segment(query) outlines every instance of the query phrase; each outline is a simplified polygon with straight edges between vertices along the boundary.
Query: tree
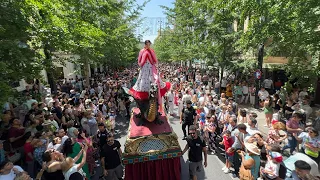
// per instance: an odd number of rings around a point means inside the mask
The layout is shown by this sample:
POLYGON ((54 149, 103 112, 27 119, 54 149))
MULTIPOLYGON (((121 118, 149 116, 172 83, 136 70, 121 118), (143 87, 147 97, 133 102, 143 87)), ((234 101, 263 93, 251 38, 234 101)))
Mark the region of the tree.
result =
POLYGON ((238 59, 238 54, 234 46, 237 39, 238 35, 233 28, 233 23, 236 17, 233 11, 234 9, 233 4, 225 0, 216 0, 188 1, 176 0, 174 8, 163 7, 167 11, 167 15, 174 27, 169 37, 161 37, 155 44, 155 46, 165 52, 170 54, 166 54, 167 57, 173 58, 176 53, 180 59, 177 60, 188 60, 197 59, 208 60, 209 64, 217 64, 222 68, 221 77, 225 68, 230 68, 233 64, 234 60, 238 59), (168 43, 175 44, 169 47, 168 43))
POLYGON ((38 77, 39 73, 42 68, 41 61, 41 55, 37 46, 33 43, 36 39, 33 33, 36 27, 33 23, 29 21, 29 17, 35 13, 34 8, 24 1, 14 1, 4 0, 0 2, 0 64, 0 90, 1 94, 0 99, 0 105, 7 101, 9 96, 13 94, 12 84, 19 82, 22 78, 29 79, 33 79, 34 77, 38 77))
POLYGON ((141 6, 137 5, 134 0, 111 1, 105 0, 90 0, 86 1, 68 0, 45 0, 39 1, 35 0, 17 1, 4 0, 0 2, 0 60, 0 77, 0 89, 2 93, 0 100, 0 104, 6 101, 8 96, 13 92, 9 85, 22 79, 31 79, 39 77, 41 69, 46 69, 49 81, 54 91, 55 79, 54 75, 55 65, 55 61, 64 64, 66 59, 59 58, 56 54, 63 53, 74 55, 79 55, 80 59, 73 59, 74 63, 82 65, 86 68, 86 72, 88 72, 88 65, 108 64, 109 67, 115 68, 121 65, 125 65, 137 57, 138 50, 137 47, 138 41, 133 33, 139 18, 139 14, 145 3, 141 6))
POLYGON ((309 84, 314 82, 314 78, 319 77, 320 68, 319 63, 319 42, 320 38, 319 23, 320 14, 319 12, 320 2, 316 0, 305 1, 289 0, 280 1, 262 0, 256 2, 254 1, 231 1, 237 5, 237 11, 240 12, 240 23, 243 24, 247 18, 249 21, 247 32, 242 31, 241 37, 238 42, 239 46, 244 50, 250 50, 255 49, 259 43, 264 43, 267 45, 266 50, 266 55, 287 57, 289 61, 285 68, 288 74, 290 79, 297 79, 299 84, 307 79, 306 78, 301 78, 301 73, 310 80, 309 84))

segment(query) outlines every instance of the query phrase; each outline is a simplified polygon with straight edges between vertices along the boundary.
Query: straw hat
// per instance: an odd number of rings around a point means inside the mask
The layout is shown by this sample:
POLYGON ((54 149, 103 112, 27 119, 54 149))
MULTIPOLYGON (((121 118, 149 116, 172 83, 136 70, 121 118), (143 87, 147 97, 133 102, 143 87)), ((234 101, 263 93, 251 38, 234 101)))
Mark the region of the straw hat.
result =
POLYGON ((86 105, 92 102, 91 99, 86 99, 85 102, 86 105))
POLYGON ((99 99, 99 104, 103 104, 104 103, 104 99, 99 99))
POLYGON ((260 149, 253 143, 244 142, 245 148, 250 152, 256 155, 260 155, 260 149))

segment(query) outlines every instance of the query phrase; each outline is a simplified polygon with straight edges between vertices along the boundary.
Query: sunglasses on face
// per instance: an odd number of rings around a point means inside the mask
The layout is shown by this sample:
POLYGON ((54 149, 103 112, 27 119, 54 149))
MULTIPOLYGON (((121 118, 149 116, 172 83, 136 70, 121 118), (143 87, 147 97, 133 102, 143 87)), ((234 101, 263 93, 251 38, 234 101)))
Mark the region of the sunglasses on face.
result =
POLYGON ((195 132, 191 133, 188 134, 192 135, 195 135, 195 132))

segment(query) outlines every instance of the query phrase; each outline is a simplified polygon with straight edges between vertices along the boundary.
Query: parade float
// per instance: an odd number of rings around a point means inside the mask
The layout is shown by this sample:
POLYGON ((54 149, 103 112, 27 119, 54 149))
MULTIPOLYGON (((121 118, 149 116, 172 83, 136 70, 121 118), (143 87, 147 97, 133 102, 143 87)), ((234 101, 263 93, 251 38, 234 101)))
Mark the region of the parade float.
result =
POLYGON ((170 83, 165 83, 161 81, 157 67, 158 63, 154 52, 150 47, 150 41, 146 41, 145 44, 146 44, 145 48, 140 51, 138 61, 140 68, 139 76, 135 84, 127 93, 133 97, 138 107, 133 108, 130 120, 130 124, 127 138, 125 144, 125 148, 123 154, 123 163, 125 166, 125 180, 180 180, 181 174, 181 167, 180 163, 181 151, 177 136, 172 129, 163 110, 162 96, 170 89, 170 83))

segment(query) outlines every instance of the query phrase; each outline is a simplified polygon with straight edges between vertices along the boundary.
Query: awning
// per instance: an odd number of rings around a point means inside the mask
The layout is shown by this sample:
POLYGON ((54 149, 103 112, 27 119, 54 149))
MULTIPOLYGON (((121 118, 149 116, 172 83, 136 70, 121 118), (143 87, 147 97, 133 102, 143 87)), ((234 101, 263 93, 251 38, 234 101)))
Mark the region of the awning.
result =
POLYGON ((281 66, 285 64, 288 64, 288 59, 285 57, 281 57, 267 56, 269 57, 265 57, 263 61, 263 68, 270 68, 277 67, 281 66))

